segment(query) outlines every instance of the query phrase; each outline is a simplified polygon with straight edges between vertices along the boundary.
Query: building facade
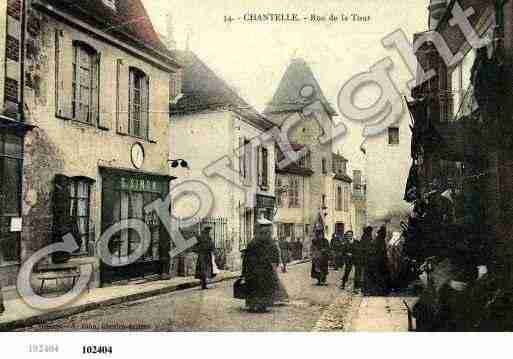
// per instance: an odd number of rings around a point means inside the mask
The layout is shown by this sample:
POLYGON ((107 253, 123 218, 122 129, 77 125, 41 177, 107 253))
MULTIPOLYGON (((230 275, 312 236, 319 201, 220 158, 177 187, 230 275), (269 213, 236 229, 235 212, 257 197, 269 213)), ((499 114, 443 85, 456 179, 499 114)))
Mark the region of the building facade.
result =
MULTIPOLYGON (((25 12, 27 16, 24 60, 25 70, 24 92, 25 122, 35 128, 24 137, 22 194, 20 203, 22 223, 19 252, 8 262, 16 263, 2 277, 12 285, 19 265, 36 251, 52 243, 60 241, 67 232, 73 235, 79 248, 71 254, 54 253, 48 260, 49 264, 66 261, 70 266, 88 264, 94 267, 93 286, 147 274, 168 274, 170 239, 154 212, 144 208, 153 201, 165 198, 169 190, 168 149, 170 80, 179 67, 157 36, 140 0, 75 2, 74 1, 31 1, 25 12), (149 249, 132 265, 117 267, 109 266, 99 259, 95 243, 103 232, 118 221, 129 218, 138 218, 148 225, 151 234, 149 249)), ((132 254, 141 241, 138 235, 125 228, 113 237, 109 246, 114 262, 132 254)), ((4 97, 6 109, 12 96, 4 97)), ((16 1, 9 1, 9 6, 15 8, 16 1)))
MULTIPOLYGON (((201 180, 211 189, 214 201, 207 223, 211 217, 221 219, 226 228, 222 238, 214 238, 218 252, 217 261, 226 263, 226 268, 237 269, 241 267, 241 252, 253 238, 256 218, 261 215, 271 219, 275 212, 275 174, 274 170, 275 156, 274 143, 257 143, 257 138, 272 127, 270 123, 242 99, 204 63, 191 51, 174 51, 183 65, 181 95, 178 101, 171 106, 170 155, 170 159, 185 159, 188 163, 188 168, 177 168, 171 174, 181 179, 201 180), (232 172, 228 177, 219 175, 207 175, 205 170, 224 157, 229 159, 232 172), (236 185, 241 176, 245 191, 236 185), (252 201, 247 201, 246 190, 254 197, 252 201)), ((193 205, 185 199, 176 205, 176 216, 180 218, 190 216, 190 211, 193 205)), ((214 236, 217 231, 214 224, 214 236)))

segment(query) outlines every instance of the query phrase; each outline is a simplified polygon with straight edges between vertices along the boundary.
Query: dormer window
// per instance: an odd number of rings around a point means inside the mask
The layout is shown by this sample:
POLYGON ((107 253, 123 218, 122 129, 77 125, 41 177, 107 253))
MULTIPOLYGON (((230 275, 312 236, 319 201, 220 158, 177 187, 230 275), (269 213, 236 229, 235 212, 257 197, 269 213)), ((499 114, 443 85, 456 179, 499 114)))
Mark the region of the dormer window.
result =
POLYGON ((116 0, 103 0, 104 5, 105 5, 115 11, 116 9, 116 0))

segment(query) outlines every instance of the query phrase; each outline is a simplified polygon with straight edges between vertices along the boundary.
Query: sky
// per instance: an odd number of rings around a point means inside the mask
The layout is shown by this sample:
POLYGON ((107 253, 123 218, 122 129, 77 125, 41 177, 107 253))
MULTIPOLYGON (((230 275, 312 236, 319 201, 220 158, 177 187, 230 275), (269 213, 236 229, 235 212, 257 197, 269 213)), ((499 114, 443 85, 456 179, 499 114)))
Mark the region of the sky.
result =
MULTIPOLYGON (((261 112, 271 99, 286 68, 293 57, 300 57, 308 62, 327 98, 336 108, 338 93, 343 84, 356 74, 368 70, 374 64, 388 55, 394 61, 393 78, 399 89, 406 91, 405 82, 411 77, 407 68, 396 50, 384 48, 380 39, 398 29, 402 29, 411 41, 414 32, 426 30, 428 0, 283 0, 217 0, 213 1, 197 0, 142 0, 157 30, 166 35, 166 15, 171 12, 174 29, 174 36, 178 49, 184 49, 188 38, 189 49, 193 51, 248 102, 261 112), (225 16, 242 17, 248 13, 296 13, 303 17, 313 14, 324 16, 345 14, 350 20, 343 22, 317 22, 303 21, 296 23, 255 23, 239 21, 225 22, 225 16), (365 22, 351 21, 351 13, 364 17, 370 16, 370 20, 365 22)), ((359 147, 362 140, 360 127, 350 122, 349 134, 334 145, 347 157, 357 163, 362 161, 359 147)), ((361 107, 375 102, 380 93, 369 88, 361 92, 356 100, 361 107)))

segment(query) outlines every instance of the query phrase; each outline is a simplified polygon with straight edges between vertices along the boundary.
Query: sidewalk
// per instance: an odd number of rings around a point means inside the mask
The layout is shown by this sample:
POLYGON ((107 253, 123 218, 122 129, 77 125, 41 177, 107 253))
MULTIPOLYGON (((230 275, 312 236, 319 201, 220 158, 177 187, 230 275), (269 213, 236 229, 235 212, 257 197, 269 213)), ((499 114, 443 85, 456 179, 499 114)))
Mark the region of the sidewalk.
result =
MULTIPOLYGON (((178 277, 167 280, 158 280, 134 282, 124 285, 120 285, 93 289, 88 292, 84 292, 76 301, 64 307, 48 311, 42 311, 29 307, 21 298, 14 298, 10 295, 4 299, 5 312, 0 317, 0 331, 8 331, 17 328, 29 326, 69 316, 75 314, 95 309, 99 307, 112 305, 141 299, 164 294, 180 290, 199 287, 200 281, 192 277, 178 277)), ((236 278, 240 276, 240 272, 221 271, 214 279, 211 283, 216 283, 236 278)), ((300 260, 288 264, 293 265, 305 262, 309 260, 300 260)))
POLYGON ((408 316, 406 307, 403 301, 406 301, 411 308, 416 299, 415 297, 392 296, 382 297, 359 297, 354 298, 352 304, 352 308, 349 314, 348 322, 350 323, 345 331, 356 332, 408 332, 408 316))

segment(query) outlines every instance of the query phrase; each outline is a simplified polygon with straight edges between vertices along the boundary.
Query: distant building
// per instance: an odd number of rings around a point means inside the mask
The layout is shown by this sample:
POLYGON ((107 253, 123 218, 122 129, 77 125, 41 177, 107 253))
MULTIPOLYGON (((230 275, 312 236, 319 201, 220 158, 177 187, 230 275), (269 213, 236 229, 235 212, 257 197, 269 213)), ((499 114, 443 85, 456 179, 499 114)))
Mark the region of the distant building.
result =
POLYGON ((403 200, 405 187, 411 163, 411 159, 409 155, 411 136, 408 119, 409 115, 405 112, 402 117, 396 124, 389 127, 379 134, 371 137, 366 137, 362 145, 362 149, 365 153, 366 195, 367 217, 368 224, 376 226, 386 223, 399 230, 399 221, 405 217, 409 210, 409 204, 403 200))
POLYGON ((263 113, 277 126, 282 127, 286 121, 300 121, 288 133, 289 142, 295 144, 296 150, 306 148, 308 155, 298 163, 283 169, 277 168, 278 179, 285 188, 283 195, 290 198, 282 201, 282 206, 278 208, 277 219, 279 223, 280 235, 306 239, 305 248, 309 247, 308 242, 311 238, 313 226, 321 215, 325 225, 325 235, 330 239, 335 231, 342 231, 354 228, 351 216, 351 178, 346 174, 347 160, 341 156, 333 153, 332 142, 321 144, 318 139, 323 133, 323 127, 328 129, 327 137, 331 135, 332 118, 337 115, 333 108, 326 99, 308 64, 303 59, 293 59, 285 72, 271 101, 263 113), (319 122, 303 111, 307 106, 319 102, 322 108, 319 118, 319 122), (296 187, 306 193, 296 196, 296 187))

